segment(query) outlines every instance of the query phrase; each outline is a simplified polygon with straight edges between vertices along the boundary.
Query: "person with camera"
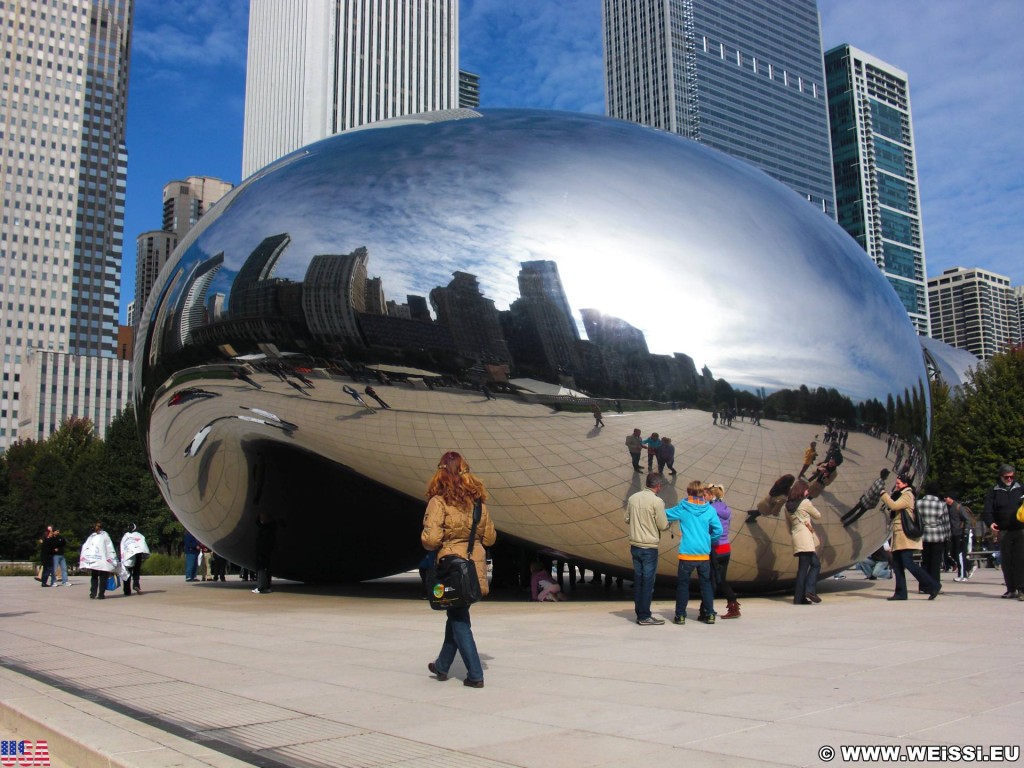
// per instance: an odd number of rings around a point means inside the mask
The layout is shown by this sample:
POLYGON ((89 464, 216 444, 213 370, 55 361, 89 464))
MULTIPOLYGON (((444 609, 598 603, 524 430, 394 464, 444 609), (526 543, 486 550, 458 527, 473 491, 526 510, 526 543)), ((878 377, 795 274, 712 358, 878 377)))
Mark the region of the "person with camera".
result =
MULTIPOLYGON (((472 557, 482 597, 488 594, 485 547, 494 545, 496 533, 485 503, 487 496, 483 483, 471 473, 468 464, 459 453, 450 450, 441 457, 436 471, 427 487, 428 502, 423 522, 421 541, 424 548, 435 553, 435 565, 448 556, 470 558, 469 545, 473 536, 472 557), (474 506, 480 502, 480 517, 474 526, 474 506)), ((472 631, 469 606, 447 609, 444 640, 436 660, 427 664, 429 671, 440 681, 446 681, 457 650, 466 668, 465 687, 484 688, 483 669, 472 631)))
POLYGON ((906 510, 916 521, 915 498, 908 475, 900 474, 896 479, 892 493, 882 492, 881 501, 890 515, 892 528, 892 543, 893 571, 895 578, 895 591, 888 601, 903 601, 908 599, 906 572, 909 571, 918 581, 922 590, 929 594, 929 600, 935 599, 941 590, 941 585, 913 560, 913 551, 923 551, 923 543, 921 538, 910 538, 903 530, 901 511, 906 510))

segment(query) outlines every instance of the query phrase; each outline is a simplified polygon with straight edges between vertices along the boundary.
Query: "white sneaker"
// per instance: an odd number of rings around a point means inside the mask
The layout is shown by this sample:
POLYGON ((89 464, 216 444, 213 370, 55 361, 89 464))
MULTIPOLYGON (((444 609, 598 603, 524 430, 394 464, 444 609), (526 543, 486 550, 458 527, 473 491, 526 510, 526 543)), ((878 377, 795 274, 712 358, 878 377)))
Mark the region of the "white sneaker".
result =
POLYGON ((261 590, 259 588, 255 588, 251 590, 252 593, 257 594, 261 594, 261 590))

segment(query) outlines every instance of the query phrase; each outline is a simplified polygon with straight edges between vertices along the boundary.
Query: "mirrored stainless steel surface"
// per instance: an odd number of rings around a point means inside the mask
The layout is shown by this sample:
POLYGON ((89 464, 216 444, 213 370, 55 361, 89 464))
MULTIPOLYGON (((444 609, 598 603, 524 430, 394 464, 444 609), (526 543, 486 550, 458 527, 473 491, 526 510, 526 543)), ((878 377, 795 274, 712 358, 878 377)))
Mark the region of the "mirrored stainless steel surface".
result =
MULTIPOLYGON (((798 473, 811 439, 825 458, 823 424, 832 417, 851 429, 838 471, 817 497, 824 574, 833 572, 870 554, 884 538, 886 519, 874 510, 846 529, 839 522, 884 468, 898 463, 885 434, 900 434, 900 464, 921 476, 927 452, 928 388, 922 353, 905 312, 878 269, 833 221, 762 172, 698 144, 644 127, 595 116, 520 110, 487 110, 416 118, 342 134, 298 151, 249 178, 200 221, 163 273, 144 311, 135 361, 138 411, 154 473, 174 513, 199 539, 239 564, 253 565, 258 514, 279 521, 275 573, 299 579, 362 579, 416 566, 425 486, 444 450, 460 450, 491 492, 490 509, 502 536, 613 571, 631 569, 623 512, 625 500, 642 486, 624 442, 634 428, 672 438, 677 473, 663 496, 675 504, 691 479, 724 484, 733 514, 731 580, 744 587, 781 587, 796 574, 785 514, 749 517, 780 476, 798 473), (711 413, 738 409, 729 426, 711 413)), ((664 537, 659 575, 674 576, 676 539, 664 537)))

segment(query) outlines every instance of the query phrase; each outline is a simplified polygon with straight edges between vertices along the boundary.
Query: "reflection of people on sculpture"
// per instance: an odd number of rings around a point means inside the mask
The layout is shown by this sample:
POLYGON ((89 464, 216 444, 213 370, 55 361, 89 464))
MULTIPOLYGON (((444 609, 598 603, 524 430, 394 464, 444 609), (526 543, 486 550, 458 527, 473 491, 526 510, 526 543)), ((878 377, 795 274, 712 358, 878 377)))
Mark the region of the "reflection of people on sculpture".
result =
POLYGON ((654 471, 653 469, 658 450, 660 448, 661 442, 658 432, 652 432, 650 436, 641 442, 647 449, 647 456, 648 472, 654 471))
POLYGON ((658 471, 660 474, 667 467, 670 474, 676 475, 677 473, 674 467, 675 446, 668 437, 663 437, 657 453, 658 471))
POLYGON ((485 396, 486 400, 497 400, 496 396, 492 393, 489 387, 484 383, 480 388, 482 392, 485 396))
POLYGON ((348 394, 359 404, 372 413, 376 413, 376 410, 363 400, 359 393, 349 385, 343 385, 343 390, 348 394))
POLYGON ((816 551, 820 543, 813 527, 812 519, 821 519, 821 513, 811 504, 809 483, 801 478, 794 483, 790 491, 785 507, 789 521, 794 553, 798 560, 798 567, 794 589, 794 605, 809 604, 822 602, 816 593, 816 586, 820 568, 820 561, 816 551))
POLYGON ((591 408, 591 410, 595 420, 595 428, 604 426, 602 415, 602 411, 600 407, 597 403, 594 403, 591 408))
POLYGON ((910 539, 903 531, 901 513, 904 509, 916 520, 914 491, 910 486, 910 478, 901 474, 896 480, 892 494, 883 491, 881 501, 890 514, 892 529, 892 549, 895 590, 889 601, 902 601, 908 599, 906 572, 909 571, 918 581, 921 588, 929 594, 929 599, 935 599, 942 587, 930 577, 928 573, 915 563, 912 556, 914 551, 920 551, 924 548, 921 539, 910 539))
POLYGON ((834 481, 837 474, 836 463, 834 460, 829 460, 818 465, 815 471, 808 480, 809 492, 809 498, 813 499, 820 495, 826 487, 834 481))
POLYGON ((234 369, 233 376, 238 379, 243 381, 251 386, 261 390, 263 387, 255 381, 242 369, 234 369))
POLYGON ((696 570, 698 575, 701 597, 701 606, 698 620, 708 624, 714 624, 716 615, 714 608, 710 556, 712 542, 720 538, 722 534, 722 527, 718 515, 705 498, 703 484, 699 481, 691 481, 687 486, 687 497, 666 511, 667 520, 679 522, 680 539, 675 614, 673 623, 684 624, 689 596, 689 585, 691 573, 696 570))
POLYGON ((816 445, 817 445, 816 441, 811 441, 808 448, 804 452, 803 464, 799 473, 798 474, 799 477, 803 477, 809 467, 813 464, 817 457, 816 445))
POLYGON ((727 572, 731 555, 731 545, 729 539, 729 534, 732 511, 724 501, 725 489, 721 484, 712 484, 707 487, 709 502, 718 515, 722 531, 718 540, 714 542, 711 554, 712 578, 715 594, 719 595, 727 600, 727 611, 721 618, 726 619, 740 618, 740 605, 737 600, 736 594, 727 580, 727 572))
MULTIPOLYGON (((452 451, 441 456, 438 468, 427 487, 428 505, 424 516, 421 543, 427 550, 436 551, 435 562, 447 556, 472 557, 483 597, 488 593, 485 547, 495 543, 496 533, 485 503, 487 495, 482 482, 471 473, 468 465, 459 453, 452 451), (474 505, 480 501, 480 519, 474 523, 474 505), (469 548, 471 536, 475 542, 470 555, 469 548)), ((436 660, 428 664, 429 671, 442 681, 446 680, 457 650, 468 671, 463 685, 476 688, 484 687, 483 669, 472 632, 469 606, 448 609, 444 640, 436 660)))
POLYGON ((633 433, 624 440, 631 457, 634 470, 638 473, 643 471, 639 464, 643 446, 643 441, 641 435, 641 430, 638 428, 633 430, 633 433))
POLYGON ((880 469, 880 475, 852 508, 842 516, 841 521, 844 527, 848 526, 855 522, 868 511, 875 508, 879 502, 881 494, 884 489, 885 482, 890 474, 890 471, 886 468, 880 469))
POLYGON ((375 400, 380 404, 382 408, 386 409, 390 409, 390 405, 383 401, 376 391, 371 385, 367 385, 364 389, 364 393, 369 396, 375 400))
POLYGON ((748 511, 748 522, 756 522, 758 515, 771 516, 777 516, 788 499, 789 492, 797 478, 790 474, 785 474, 777 479, 766 496, 759 501, 756 508, 748 511))

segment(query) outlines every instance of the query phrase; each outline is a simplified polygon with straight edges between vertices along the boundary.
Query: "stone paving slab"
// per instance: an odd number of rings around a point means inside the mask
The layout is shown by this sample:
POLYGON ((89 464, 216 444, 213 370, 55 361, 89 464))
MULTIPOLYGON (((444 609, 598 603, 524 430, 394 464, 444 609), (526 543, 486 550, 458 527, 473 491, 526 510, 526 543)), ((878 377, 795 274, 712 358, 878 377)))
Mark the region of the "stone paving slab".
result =
MULTIPOLYGON (((436 682, 426 671, 442 640, 444 618, 419 599, 415 574, 349 587, 327 587, 278 582, 270 595, 253 595, 242 581, 185 584, 180 577, 146 577, 143 594, 90 602, 85 584, 43 590, 29 577, 0 578, 0 711, 5 738, 50 739, 53 766, 217 766, 409 768, 458 764, 472 768, 641 765, 822 766, 817 750, 824 745, 1021 745, 1020 714, 1024 706, 1023 603, 1003 599, 1000 572, 984 568, 967 584, 947 582, 937 601, 913 594, 906 603, 886 602, 892 581, 866 582, 858 572, 819 583, 820 605, 795 607, 785 595, 742 598, 741 620, 641 628, 634 623, 630 590, 586 584, 566 603, 530 604, 520 594, 498 593, 473 609, 474 630, 485 666, 486 688, 477 691, 460 685, 464 670, 457 660, 448 682, 436 682)), ((654 609, 664 617, 672 615, 672 591, 658 589, 654 609)))

